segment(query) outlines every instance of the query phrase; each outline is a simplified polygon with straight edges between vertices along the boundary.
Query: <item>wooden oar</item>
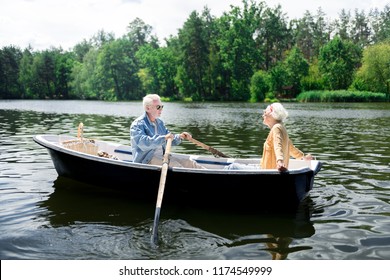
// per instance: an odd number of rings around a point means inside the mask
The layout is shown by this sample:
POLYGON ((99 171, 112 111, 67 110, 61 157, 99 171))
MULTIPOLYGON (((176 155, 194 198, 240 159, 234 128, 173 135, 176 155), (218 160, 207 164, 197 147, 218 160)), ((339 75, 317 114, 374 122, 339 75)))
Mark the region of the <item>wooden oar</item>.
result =
POLYGON ((169 163, 170 157, 170 153, 172 141, 172 138, 169 138, 167 141, 161 172, 160 180, 157 199, 155 213, 151 240, 156 246, 158 242, 158 226, 161 208, 162 201, 164 193, 166 179, 169 163))
POLYGON ((193 138, 188 139, 188 140, 201 147, 207 150, 213 154, 216 157, 230 158, 230 156, 224 154, 216 149, 205 144, 193 138))

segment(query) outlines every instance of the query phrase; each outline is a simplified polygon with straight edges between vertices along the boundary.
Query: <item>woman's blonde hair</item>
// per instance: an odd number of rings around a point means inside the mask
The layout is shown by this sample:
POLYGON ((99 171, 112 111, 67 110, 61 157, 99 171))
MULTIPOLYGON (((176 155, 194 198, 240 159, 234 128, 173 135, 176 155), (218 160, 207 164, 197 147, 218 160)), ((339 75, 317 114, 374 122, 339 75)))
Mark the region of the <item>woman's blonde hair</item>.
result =
POLYGON ((273 103, 270 105, 271 115, 276 121, 284 123, 288 116, 288 113, 281 103, 273 103))

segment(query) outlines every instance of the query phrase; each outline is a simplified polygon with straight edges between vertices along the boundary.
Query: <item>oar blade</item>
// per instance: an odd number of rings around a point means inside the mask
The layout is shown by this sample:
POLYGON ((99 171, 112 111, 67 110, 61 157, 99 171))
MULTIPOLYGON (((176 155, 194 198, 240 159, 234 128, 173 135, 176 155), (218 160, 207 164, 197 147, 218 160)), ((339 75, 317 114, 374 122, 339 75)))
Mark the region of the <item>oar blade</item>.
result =
POLYGON ((153 227, 152 231, 151 240, 152 244, 157 245, 158 243, 158 225, 160 216, 161 208, 162 207, 156 207, 155 211, 153 227))

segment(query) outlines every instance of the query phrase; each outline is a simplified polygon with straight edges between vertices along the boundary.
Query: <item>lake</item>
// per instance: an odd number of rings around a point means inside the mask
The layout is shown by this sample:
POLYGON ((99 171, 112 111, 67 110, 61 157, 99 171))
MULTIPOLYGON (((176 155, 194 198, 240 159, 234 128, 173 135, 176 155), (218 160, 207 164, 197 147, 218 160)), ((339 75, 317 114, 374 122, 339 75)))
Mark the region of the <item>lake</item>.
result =
MULTIPOLYGON (((284 103, 290 117, 285 125, 295 145, 306 153, 311 153, 323 162, 323 168, 317 176, 309 197, 292 213, 273 212, 250 214, 227 212, 203 208, 200 201, 197 208, 163 204, 159 229, 161 244, 157 249, 150 245, 150 238, 154 215, 155 204, 132 200, 116 192, 58 177, 47 151, 32 140, 35 134, 77 134, 77 125, 84 122, 84 136, 129 144, 129 127, 133 119, 143 113, 141 102, 57 101, 16 101, 0 100, 0 238, 0 259, 5 260, 21 259, 90 260, 110 259, 177 260, 265 260, 278 259, 301 260, 390 260, 390 103, 284 103)), ((261 155, 263 142, 270 130, 262 124, 261 113, 267 104, 231 103, 185 103, 173 102, 165 104, 162 118, 173 133, 188 131, 198 140, 234 157, 249 157, 261 155)), ((188 141, 172 149, 176 152, 203 154, 209 153, 188 141)))

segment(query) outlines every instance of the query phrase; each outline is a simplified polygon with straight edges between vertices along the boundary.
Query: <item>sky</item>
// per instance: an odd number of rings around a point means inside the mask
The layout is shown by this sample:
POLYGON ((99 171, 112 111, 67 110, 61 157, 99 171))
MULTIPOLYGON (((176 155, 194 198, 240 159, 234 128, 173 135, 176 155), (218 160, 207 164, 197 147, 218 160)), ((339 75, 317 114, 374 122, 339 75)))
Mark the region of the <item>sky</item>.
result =
MULTIPOLYGON (((242 7, 242 0, 0 0, 0 47, 14 45, 23 49, 30 45, 35 50, 44 50, 53 47, 60 47, 65 50, 69 50, 85 39, 88 40, 100 30, 107 32, 114 33, 117 39, 126 33, 127 26, 137 17, 141 19, 147 24, 153 27, 152 33, 158 37, 161 43, 171 35, 176 36, 192 11, 202 12, 205 6, 209 7, 211 15, 219 17, 225 12, 230 11, 231 5, 242 7)), ((374 7, 382 11, 385 6, 390 4, 390 0, 265 0, 267 7, 275 8, 277 4, 281 5, 283 11, 289 19, 302 17, 305 11, 315 14, 320 6, 328 19, 336 19, 342 8, 353 13, 356 9, 368 12, 374 7)))

